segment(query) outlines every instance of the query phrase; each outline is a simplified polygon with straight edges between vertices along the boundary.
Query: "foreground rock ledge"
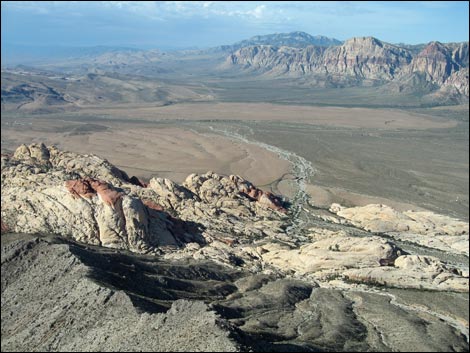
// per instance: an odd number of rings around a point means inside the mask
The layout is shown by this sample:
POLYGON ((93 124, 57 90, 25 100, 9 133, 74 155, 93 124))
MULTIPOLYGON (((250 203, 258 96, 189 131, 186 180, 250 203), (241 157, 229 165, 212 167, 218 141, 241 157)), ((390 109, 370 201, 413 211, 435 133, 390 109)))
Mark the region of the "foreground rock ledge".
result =
POLYGON ((339 205, 332 205, 330 219, 337 217, 355 227, 375 232, 375 236, 359 236, 348 228, 336 231, 313 227, 308 233, 309 241, 299 241, 294 234, 286 234, 292 218, 279 197, 259 189, 239 176, 224 176, 211 172, 201 175, 192 174, 180 185, 168 179, 154 178, 147 185, 95 155, 82 155, 39 144, 21 145, 12 156, 2 156, 2 180, 1 201, 2 231, 22 233, 46 233, 60 235, 83 243, 147 254, 153 254, 169 260, 195 259, 212 261, 228 267, 258 273, 294 276, 324 286, 338 286, 354 288, 361 284, 446 291, 468 292, 468 265, 458 268, 426 254, 409 254, 394 243, 394 239, 404 239, 441 250, 468 255, 468 224, 429 212, 400 213, 384 205, 371 205, 361 208, 344 208, 339 205), (388 238, 381 237, 380 233, 388 233, 388 238))
POLYGON ((167 179, 153 178, 147 185, 96 156, 61 151, 42 145, 20 146, 13 156, 2 155, 1 203, 2 227, 2 351, 289 351, 468 351, 468 257, 463 244, 468 243, 468 224, 430 213, 400 213, 381 204, 349 209, 334 204, 321 222, 293 234, 286 231, 294 220, 280 198, 264 192, 239 176, 223 176, 210 172, 203 175, 191 174, 181 186, 167 179), (460 260, 460 266, 429 254, 430 249, 436 255, 449 254, 460 260), (402 239, 415 245, 413 253, 408 253, 402 239))
POLYGON ((2 299, 2 351, 287 351, 444 351, 468 351, 468 343, 465 336, 468 332, 468 296, 462 293, 404 290, 378 291, 325 289, 311 282, 234 270, 205 261, 164 261, 160 257, 138 255, 123 251, 115 252, 103 247, 86 245, 56 237, 5 233, 2 237, 2 299))

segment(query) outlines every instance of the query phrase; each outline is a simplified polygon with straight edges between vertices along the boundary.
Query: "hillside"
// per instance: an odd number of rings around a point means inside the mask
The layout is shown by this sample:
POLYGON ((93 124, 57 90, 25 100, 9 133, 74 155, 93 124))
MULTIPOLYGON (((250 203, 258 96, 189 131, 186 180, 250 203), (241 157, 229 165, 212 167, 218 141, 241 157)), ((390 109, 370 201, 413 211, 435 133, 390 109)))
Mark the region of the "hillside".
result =
POLYGON ((224 176, 209 172, 203 175, 191 174, 181 185, 164 178, 152 178, 147 185, 97 156, 77 154, 38 144, 20 146, 13 155, 2 155, 2 350, 148 350, 167 351, 192 349, 196 351, 284 351, 288 348, 296 351, 409 350, 467 351, 468 285, 468 223, 425 211, 399 212, 388 206, 375 204, 349 208, 334 204, 318 213, 316 224, 304 229, 299 221, 300 200, 285 201, 278 196, 263 191, 239 176, 224 176))

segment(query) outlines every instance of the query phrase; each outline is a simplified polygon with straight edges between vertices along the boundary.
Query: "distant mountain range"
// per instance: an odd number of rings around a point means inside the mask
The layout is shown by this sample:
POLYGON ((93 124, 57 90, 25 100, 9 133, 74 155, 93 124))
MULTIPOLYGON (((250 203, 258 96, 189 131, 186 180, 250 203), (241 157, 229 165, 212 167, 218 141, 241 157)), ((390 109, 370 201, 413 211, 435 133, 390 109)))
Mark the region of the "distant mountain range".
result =
MULTIPOLYGON (((258 36, 229 45, 200 50, 192 50, 165 52, 154 50, 140 50, 129 48, 117 48, 97 47, 75 52, 71 51, 66 59, 62 56, 32 65, 38 68, 81 75, 90 73, 138 75, 144 77, 175 79, 210 77, 217 79, 231 79, 237 77, 244 79, 301 79, 305 87, 330 88, 359 87, 375 87, 384 94, 424 97, 420 104, 445 104, 468 103, 469 93, 469 55, 468 42, 456 43, 444 43, 436 42, 414 45, 387 43, 373 37, 355 37, 342 42, 336 39, 322 36, 312 36, 303 32, 292 32, 258 36)), ((24 91, 10 86, 6 87, 2 78, 2 102, 7 100, 13 88, 12 97, 24 91)))
POLYGON ((41 62, 64 60, 64 59, 81 57, 82 58, 96 56, 106 53, 133 53, 142 49, 118 46, 91 46, 87 47, 65 46, 30 45, 14 45, 2 43, 2 51, 1 55, 2 61, 2 66, 6 64, 10 65, 21 64, 29 64, 41 62))
POLYGON ((303 47, 298 47, 267 45, 257 45, 242 47, 227 57, 221 69, 236 69, 256 74, 274 77, 299 76, 315 76, 320 85, 332 85, 340 87, 346 86, 377 85, 387 84, 390 89, 400 92, 405 90, 412 91, 436 91, 437 96, 451 97, 457 100, 469 98, 468 73, 469 53, 468 42, 443 44, 439 42, 432 42, 427 45, 420 46, 418 51, 416 47, 399 46, 383 42, 373 37, 358 37, 350 39, 339 45, 326 47, 311 45, 303 47))
POLYGON ((226 50, 236 50, 244 47, 261 45, 284 46, 300 48, 311 45, 325 47, 333 46, 342 44, 342 42, 334 38, 319 35, 313 36, 305 32, 295 31, 297 32, 285 33, 280 33, 265 35, 254 36, 249 39, 238 42, 232 45, 221 46, 221 49, 226 50))
MULTIPOLYGON (((141 53, 149 53, 153 55, 156 53, 163 52, 165 48, 146 50, 137 48, 118 46, 105 46, 105 45, 85 47, 61 46, 33 45, 21 45, 2 43, 2 64, 31 64, 35 62, 47 60, 55 61, 72 58, 97 57, 101 55, 136 55, 146 56, 141 53)), ((340 45, 342 42, 336 39, 319 35, 313 36, 307 33, 298 31, 289 33, 280 33, 265 35, 255 36, 230 45, 224 45, 212 48, 205 49, 189 48, 182 50, 172 50, 171 53, 200 52, 234 51, 246 46, 261 45, 287 46, 294 47, 304 47, 309 45, 326 46, 340 45)))

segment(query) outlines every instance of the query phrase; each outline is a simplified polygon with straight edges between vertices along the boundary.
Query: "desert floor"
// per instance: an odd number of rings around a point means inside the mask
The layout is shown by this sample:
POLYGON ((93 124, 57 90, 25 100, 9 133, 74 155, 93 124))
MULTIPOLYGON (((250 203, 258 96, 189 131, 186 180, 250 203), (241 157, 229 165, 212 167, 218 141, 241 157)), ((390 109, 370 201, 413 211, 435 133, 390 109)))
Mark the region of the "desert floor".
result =
POLYGON ((386 203, 401 209, 424 208, 468 220, 469 143, 468 122, 461 122, 420 113, 387 109, 350 108, 279 105, 264 103, 184 103, 160 107, 148 105, 86 108, 76 112, 28 115, 21 113, 2 114, 1 129, 1 152, 11 152, 21 143, 42 142, 77 152, 99 154, 130 174, 148 179, 154 176, 167 177, 181 183, 190 173, 203 173, 210 170, 223 174, 238 174, 264 188, 292 196, 292 180, 298 177, 292 160, 287 159, 278 151, 284 151, 303 158, 310 163, 314 170, 313 176, 308 177, 306 191, 310 194, 313 204, 324 207, 335 201, 351 206, 369 203, 386 203))

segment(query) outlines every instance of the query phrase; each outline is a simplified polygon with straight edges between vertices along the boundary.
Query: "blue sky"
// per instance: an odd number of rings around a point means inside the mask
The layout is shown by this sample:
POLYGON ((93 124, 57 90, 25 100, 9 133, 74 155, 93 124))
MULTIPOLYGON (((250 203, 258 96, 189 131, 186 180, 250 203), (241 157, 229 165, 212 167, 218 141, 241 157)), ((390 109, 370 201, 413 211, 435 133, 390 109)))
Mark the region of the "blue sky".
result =
POLYGON ((413 44, 437 40, 442 42, 459 41, 468 41, 469 15, 468 1, 454 2, 413 1, 409 2, 302 2, 290 1, 268 2, 214 2, 208 1, 178 2, 171 1, 141 2, 120 1, 114 2, 91 2, 3 1, 1 6, 2 34, 2 45, 85 46, 101 45, 169 49, 192 47, 200 48, 232 43, 255 35, 295 31, 304 31, 314 35, 320 34, 342 40, 357 36, 374 36, 382 40, 394 43, 403 42, 413 44))

